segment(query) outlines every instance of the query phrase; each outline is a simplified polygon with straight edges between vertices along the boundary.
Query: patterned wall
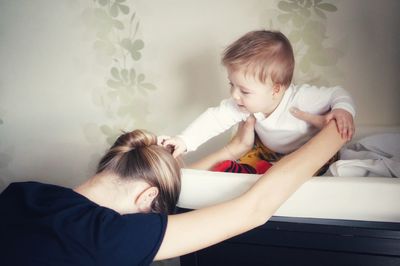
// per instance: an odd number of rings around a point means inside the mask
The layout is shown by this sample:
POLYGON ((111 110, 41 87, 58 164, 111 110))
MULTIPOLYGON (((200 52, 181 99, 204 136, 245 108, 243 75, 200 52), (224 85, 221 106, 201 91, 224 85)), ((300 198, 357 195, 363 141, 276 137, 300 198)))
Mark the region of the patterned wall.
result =
MULTIPOLYGON (((220 53, 228 44, 249 30, 268 28, 281 30, 289 37, 295 49, 296 61, 295 82, 322 85, 344 85, 355 97, 359 110, 356 123, 377 125, 399 125, 399 92, 396 87, 400 82, 398 72, 400 60, 398 30, 399 19, 394 10, 400 10, 399 1, 387 0, 383 6, 374 1, 292 0, 260 1, 222 0, 218 1, 176 0, 167 1, 89 0, 62 0, 12 1, 0 0, 0 62, 1 66, 0 83, 0 190, 11 181, 32 179, 73 186, 89 176, 101 154, 122 130, 145 128, 160 134, 176 134, 208 106, 215 104, 228 95, 225 69, 220 65, 220 53)), ((199 152, 200 157, 225 141, 220 139, 199 152)))
MULTIPOLYGON (((37 180, 71 187, 81 182, 93 173, 95 165, 101 155, 121 131, 144 127, 159 134, 176 134, 206 108, 217 103, 229 94, 225 71, 220 64, 220 55, 224 47, 247 31, 263 28, 282 30, 292 42, 296 56, 295 82, 322 85, 344 85, 353 95, 359 108, 356 122, 360 124, 400 126, 400 94, 397 87, 400 82, 399 21, 400 2, 396 0, 377 1, 371 0, 338 1, 330 0, 277 0, 271 1, 243 0, 171 0, 167 1, 149 0, 34 0, 0 0, 0 192, 10 182, 22 180, 37 180)), ((226 137, 211 141, 193 159, 201 157, 226 141, 226 137)))
POLYGON ((148 81, 146 75, 140 71, 140 62, 142 58, 143 49, 145 45, 144 41, 137 36, 140 29, 140 22, 133 7, 125 0, 114 1, 108 0, 93 0, 82 12, 82 20, 89 34, 93 39, 93 49, 96 56, 96 62, 108 70, 108 74, 104 79, 104 84, 93 88, 93 103, 104 112, 105 115, 111 119, 110 123, 95 125, 89 122, 84 128, 84 132, 89 140, 93 140, 93 134, 97 134, 94 128, 98 128, 100 133, 105 136, 108 144, 112 144, 122 129, 126 131, 138 125, 146 129, 146 119, 149 112, 148 103, 151 91, 158 89, 152 82, 148 81))
MULTIPOLYGON (((93 103, 104 111, 104 113, 113 120, 107 124, 96 125, 89 122, 84 129, 85 134, 89 141, 96 139, 93 134, 103 134, 108 144, 112 144, 122 130, 128 130, 136 125, 146 128, 146 119, 150 111, 148 104, 151 91, 158 89, 154 84, 146 80, 146 73, 139 73, 143 50, 145 42, 137 36, 140 30, 140 21, 131 2, 124 0, 93 0, 82 12, 82 20, 93 40, 93 49, 96 55, 96 62, 110 70, 108 76, 104 78, 104 84, 93 88, 93 103)), ((295 75, 295 81, 303 83, 309 83, 326 86, 341 79, 344 75, 337 65, 338 60, 346 53, 338 43, 344 41, 335 39, 335 44, 327 35, 327 17, 338 10, 334 4, 317 0, 299 1, 276 1, 273 7, 274 12, 269 14, 261 24, 265 28, 280 30, 286 34, 292 43, 295 51, 297 65, 295 75)))

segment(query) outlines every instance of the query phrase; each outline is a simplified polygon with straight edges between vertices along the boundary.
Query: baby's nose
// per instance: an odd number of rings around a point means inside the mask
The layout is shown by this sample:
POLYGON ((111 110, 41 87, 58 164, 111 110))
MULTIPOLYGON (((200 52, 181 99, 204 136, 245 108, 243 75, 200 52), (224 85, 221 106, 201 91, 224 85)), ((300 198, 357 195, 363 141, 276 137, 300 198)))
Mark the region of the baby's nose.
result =
POLYGON ((234 99, 236 100, 240 100, 240 96, 237 89, 233 88, 231 90, 231 94, 234 99))

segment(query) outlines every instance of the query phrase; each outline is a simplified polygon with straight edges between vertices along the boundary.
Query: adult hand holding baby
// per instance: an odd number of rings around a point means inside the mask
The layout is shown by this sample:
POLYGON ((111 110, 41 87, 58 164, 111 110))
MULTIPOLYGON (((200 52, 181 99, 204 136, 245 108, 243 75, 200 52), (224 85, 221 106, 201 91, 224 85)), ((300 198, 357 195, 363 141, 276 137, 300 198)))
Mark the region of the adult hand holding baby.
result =
POLYGON ((231 155, 233 160, 237 160, 238 159, 249 151, 254 145, 254 141, 255 135, 254 128, 256 120, 254 115, 250 115, 246 121, 239 123, 238 129, 235 135, 227 145, 225 146, 231 155))
POLYGON ((291 114, 297 118, 309 123, 318 128, 321 129, 326 125, 332 120, 335 120, 336 122, 337 129, 343 139, 350 141, 354 135, 355 129, 353 117, 349 112, 343 109, 335 109, 325 114, 321 115, 317 115, 305 112, 293 106, 290 110, 291 114))

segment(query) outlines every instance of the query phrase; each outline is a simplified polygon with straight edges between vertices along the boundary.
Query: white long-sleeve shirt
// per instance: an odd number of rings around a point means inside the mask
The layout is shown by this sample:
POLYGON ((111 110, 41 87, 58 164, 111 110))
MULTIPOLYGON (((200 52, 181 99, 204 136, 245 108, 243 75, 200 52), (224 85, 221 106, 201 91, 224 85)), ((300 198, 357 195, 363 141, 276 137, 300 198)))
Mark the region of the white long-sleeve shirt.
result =
MULTIPOLYGON (((287 88, 281 101, 273 112, 267 117, 262 113, 254 113, 256 119, 255 130, 263 144, 273 151, 285 154, 292 152, 300 147, 317 133, 318 129, 303 121, 294 117, 289 111, 291 107, 296 107, 301 110, 313 114, 323 114, 330 110, 337 109, 343 109, 355 116, 355 109, 353 101, 349 93, 340 87, 318 87, 305 84, 299 86, 291 85, 287 88)), ((194 151, 203 143, 227 130, 241 121, 246 120, 250 113, 241 111, 232 98, 222 100, 219 106, 209 108, 195 120, 178 136, 183 139, 187 147, 187 151, 194 151)))

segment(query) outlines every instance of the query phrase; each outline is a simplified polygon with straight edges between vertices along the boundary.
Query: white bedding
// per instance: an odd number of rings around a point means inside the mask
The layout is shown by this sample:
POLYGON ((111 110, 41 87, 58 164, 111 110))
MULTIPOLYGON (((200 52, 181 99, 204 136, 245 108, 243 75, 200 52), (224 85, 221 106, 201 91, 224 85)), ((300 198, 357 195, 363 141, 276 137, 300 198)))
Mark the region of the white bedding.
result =
POLYGON ((329 166, 330 176, 361 176, 400 177, 400 133, 382 133, 380 134, 374 134, 363 138, 342 148, 340 152, 340 159, 329 166))

